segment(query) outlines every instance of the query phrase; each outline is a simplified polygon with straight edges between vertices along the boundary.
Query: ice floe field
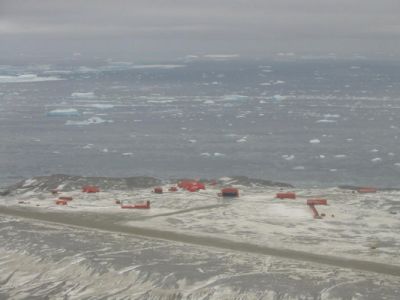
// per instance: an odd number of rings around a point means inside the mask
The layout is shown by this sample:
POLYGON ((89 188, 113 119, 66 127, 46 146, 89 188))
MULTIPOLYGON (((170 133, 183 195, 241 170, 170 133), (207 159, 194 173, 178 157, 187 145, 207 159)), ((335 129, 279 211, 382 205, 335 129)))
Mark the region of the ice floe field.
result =
POLYGON ((164 178, 179 177, 218 177, 228 175, 242 175, 294 183, 304 186, 323 185, 327 187, 342 184, 371 185, 386 187, 399 187, 397 178, 400 174, 399 139, 399 70, 397 62, 364 60, 359 58, 341 61, 335 60, 302 59, 286 60, 281 57, 268 61, 244 60, 234 56, 223 57, 206 55, 202 57, 187 57, 168 64, 140 64, 132 62, 106 61, 24 66, 0 65, 0 139, 8 141, 0 145, 1 183, 7 184, 29 177, 62 173, 92 176, 151 176, 164 178))

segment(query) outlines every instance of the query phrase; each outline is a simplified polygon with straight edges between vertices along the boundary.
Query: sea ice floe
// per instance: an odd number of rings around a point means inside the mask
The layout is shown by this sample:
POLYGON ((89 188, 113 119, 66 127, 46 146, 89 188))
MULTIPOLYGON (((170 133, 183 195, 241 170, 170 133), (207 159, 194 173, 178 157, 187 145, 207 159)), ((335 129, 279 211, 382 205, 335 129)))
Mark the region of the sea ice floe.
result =
POLYGON ((340 118, 340 115, 338 114, 324 114, 324 117, 327 118, 340 118))
POLYGON ((338 121, 334 120, 324 119, 319 119, 321 120, 317 120, 316 123, 335 123, 338 121))
POLYGON ((246 136, 241 138, 237 140, 236 141, 236 142, 241 143, 247 142, 247 137, 246 136))
POLYGON ((372 162, 378 162, 382 161, 382 158, 378 157, 371 159, 372 162))
POLYGON ((191 143, 195 143, 198 141, 195 139, 189 139, 188 141, 191 143))
POLYGON ((78 110, 73 108, 69 108, 65 109, 58 109, 52 110, 48 112, 47 111, 47 116, 51 117, 66 116, 79 116, 80 114, 78 110))
POLYGON ((275 94, 277 95, 272 96, 273 101, 274 100, 279 101, 287 99, 287 97, 283 95, 275 94))
POLYGON ((379 152, 379 150, 377 149, 373 149, 369 151, 373 153, 379 152))
POLYGON ((206 59, 219 60, 225 60, 234 59, 239 57, 239 54, 207 54, 202 57, 206 59))
POLYGON ((320 140, 318 139, 311 139, 309 142, 309 143, 314 144, 319 144, 320 142, 320 140))
POLYGON ((399 167, 400 167, 400 162, 398 163, 394 163, 394 166, 399 167))
POLYGON ((134 65, 130 68, 135 69, 170 69, 181 68, 186 67, 186 65, 170 64, 147 64, 145 65, 134 65))
POLYGON ((232 101, 247 100, 248 98, 248 96, 242 95, 238 95, 232 94, 234 95, 227 95, 223 96, 223 100, 228 101, 232 101))
POLYGON ((64 124, 67 125, 75 125, 79 126, 84 125, 89 125, 107 123, 112 123, 115 121, 111 120, 105 120, 99 117, 93 117, 86 120, 80 121, 75 121, 69 120, 64 124))
POLYGON ((73 92, 71 95, 72 98, 79 99, 79 98, 90 99, 94 98, 95 96, 94 92, 73 92))
POLYGON ((43 76, 38 76, 35 74, 21 74, 23 75, 7 76, 0 76, 0 83, 18 83, 35 82, 52 81, 63 80, 63 79, 53 76, 41 77, 43 76))
POLYGON ((344 154, 339 154, 334 156, 336 158, 345 158, 348 156, 344 154))
POLYGON ((217 152, 215 152, 214 155, 216 157, 222 157, 227 156, 225 154, 217 152))
POLYGON ((290 161, 294 159, 295 157, 295 155, 282 155, 282 159, 283 158, 288 161, 290 161))
POLYGON ((200 154, 202 156, 209 157, 212 155, 208 152, 204 152, 200 154))
POLYGON ((126 152, 121 154, 123 155, 121 156, 131 156, 134 154, 131 152, 126 152))
POLYGON ((295 170, 305 170, 305 167, 303 166, 296 166, 291 169, 295 170))
POLYGON ((88 106, 99 109, 107 109, 114 108, 114 105, 110 104, 109 104, 95 103, 97 104, 92 104, 88 106))
POLYGON ((282 80, 277 80, 272 83, 275 85, 283 84, 286 82, 282 80))

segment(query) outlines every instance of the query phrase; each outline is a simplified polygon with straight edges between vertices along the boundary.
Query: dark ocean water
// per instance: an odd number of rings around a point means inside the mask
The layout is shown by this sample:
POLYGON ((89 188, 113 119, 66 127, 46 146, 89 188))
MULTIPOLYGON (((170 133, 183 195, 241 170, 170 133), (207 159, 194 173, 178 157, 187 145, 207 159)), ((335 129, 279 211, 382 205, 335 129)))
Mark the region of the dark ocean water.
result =
POLYGON ((400 124, 400 62, 359 60, 227 61, 209 61, 204 60, 146 67, 125 63, 106 62, 94 65, 60 65, 0 66, 0 186, 28 177, 61 173, 92 176, 152 176, 161 178, 194 177, 212 178, 221 176, 242 175, 302 185, 332 186, 340 184, 374 185, 381 187, 400 187, 400 150, 399 146, 400 124), (63 79, 40 81, 44 79, 63 79))

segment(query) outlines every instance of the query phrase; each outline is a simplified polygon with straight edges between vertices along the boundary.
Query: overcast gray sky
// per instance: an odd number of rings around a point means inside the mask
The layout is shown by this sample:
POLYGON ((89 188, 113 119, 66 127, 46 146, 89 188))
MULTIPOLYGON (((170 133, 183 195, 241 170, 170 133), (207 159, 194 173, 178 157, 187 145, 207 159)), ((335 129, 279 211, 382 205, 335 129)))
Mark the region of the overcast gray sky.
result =
POLYGON ((332 52, 346 56, 356 53, 369 56, 400 57, 400 0, 196 0, 59 0, 0 0, 0 52, 2 58, 18 56, 39 56, 64 57, 78 52, 87 57, 93 56, 123 58, 139 60, 161 60, 179 57, 189 54, 221 53, 236 54, 243 56, 270 56, 280 52, 292 52, 300 54, 326 54, 332 52))

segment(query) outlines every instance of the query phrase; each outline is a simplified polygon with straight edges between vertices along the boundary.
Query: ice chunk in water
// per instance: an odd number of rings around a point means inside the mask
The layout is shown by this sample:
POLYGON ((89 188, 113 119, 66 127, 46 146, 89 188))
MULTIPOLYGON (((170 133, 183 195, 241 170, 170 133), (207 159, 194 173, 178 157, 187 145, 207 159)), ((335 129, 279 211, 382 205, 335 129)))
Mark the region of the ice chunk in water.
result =
POLYGON ((244 100, 248 99, 248 96, 240 95, 225 95, 223 98, 224 100, 229 101, 233 101, 244 100))
POLYGON ((273 100, 279 101, 284 100, 288 97, 282 95, 276 94, 278 95, 274 95, 273 98, 272 96, 273 100))
POLYGON ((89 106, 95 108, 100 109, 109 109, 114 107, 115 106, 111 104, 107 104, 97 103, 96 104, 92 104, 89 106))
POLYGON ((65 125, 89 125, 96 124, 109 123, 113 123, 113 120, 105 120, 99 117, 92 117, 87 120, 81 121, 76 121, 68 120, 65 125))
POLYGON ((283 157, 284 159, 289 161, 294 159, 295 157, 295 155, 282 155, 282 159, 283 157))
POLYGON ((95 97, 94 92, 73 92, 71 95, 72 98, 80 98, 91 99, 95 97))
POLYGON ((320 140, 318 139, 311 139, 309 142, 309 143, 314 144, 319 144, 320 142, 320 140))
POLYGON ((47 116, 51 117, 66 116, 79 116, 80 114, 78 110, 73 108, 70 108, 66 109, 57 109, 47 112, 47 116))

